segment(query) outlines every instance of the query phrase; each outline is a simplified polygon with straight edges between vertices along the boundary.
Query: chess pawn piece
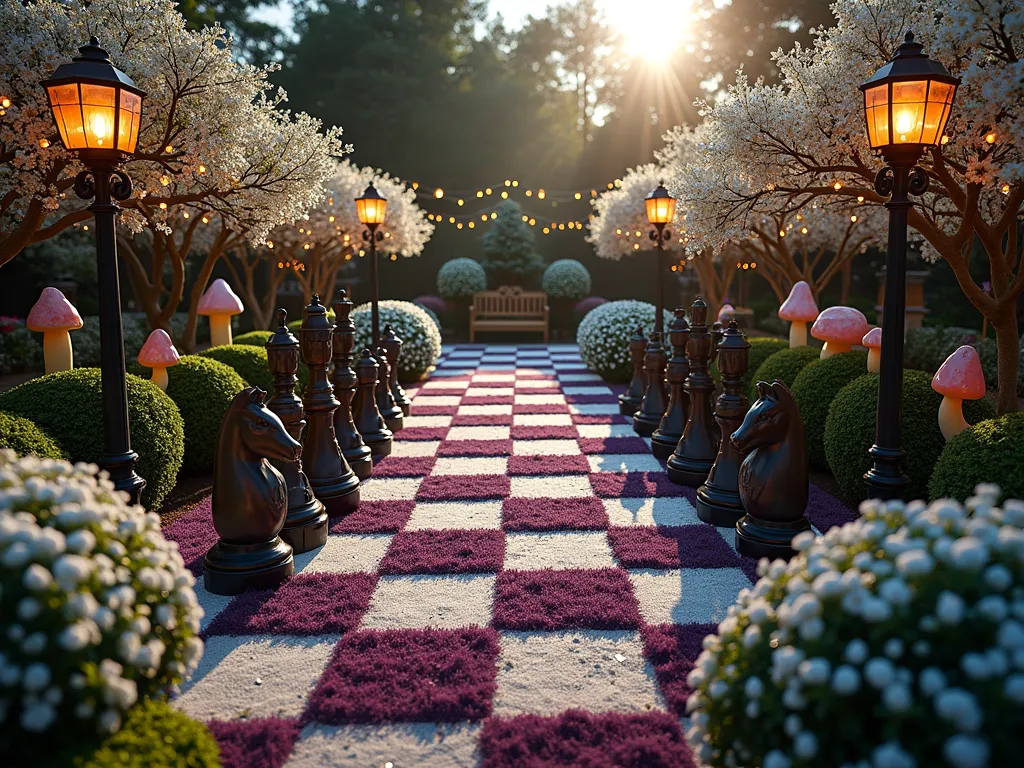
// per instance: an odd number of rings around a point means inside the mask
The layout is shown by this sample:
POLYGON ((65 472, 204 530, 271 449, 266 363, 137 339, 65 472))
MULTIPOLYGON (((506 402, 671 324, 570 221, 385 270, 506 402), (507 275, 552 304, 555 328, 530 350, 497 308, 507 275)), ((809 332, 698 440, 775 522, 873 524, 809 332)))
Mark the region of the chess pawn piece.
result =
POLYGON ((645 380, 647 384, 643 401, 633 418, 633 431, 642 436, 651 436, 660 424, 666 411, 668 394, 665 383, 665 373, 667 358, 662 342, 662 334, 657 331, 652 331, 644 357, 645 380))
POLYGON ((717 455, 718 449, 718 431, 713 419, 711 400, 714 383, 708 371, 709 362, 712 349, 712 336, 706 323, 708 305, 698 296, 691 308, 691 331, 687 347, 690 370, 684 387, 689 399, 690 410, 684 433, 674 453, 667 461, 667 469, 670 480, 675 483, 697 487, 704 483, 717 455))
POLYGON ((393 433, 400 431, 404 425, 404 414, 402 410, 396 403, 390 388, 390 377, 391 373, 386 351, 382 346, 378 346, 373 355, 379 364, 378 379, 375 389, 375 394, 378 410, 383 418, 388 429, 393 433))
POLYGON ((377 407, 375 393, 378 377, 378 364, 369 349, 365 349, 357 363, 356 370, 358 385, 352 408, 356 427, 365 442, 375 458, 389 455, 392 450, 392 433, 387 427, 377 407))
POLYGON ((212 518, 219 540, 206 554, 203 565, 205 589, 215 594, 235 595, 250 589, 273 589, 294 573, 293 549, 279 536, 288 515, 288 491, 285 478, 267 459, 285 462, 297 461, 302 447, 287 431, 279 418, 264 405, 265 392, 254 386, 236 394, 224 415, 220 429, 215 457, 212 499, 212 518))
POLYGON ((345 289, 340 289, 338 298, 332 306, 336 316, 332 339, 333 367, 332 385, 340 404, 334 415, 334 426, 337 441, 347 462, 359 479, 364 480, 372 475, 372 457, 370 449, 364 442, 355 425, 352 407, 358 381, 355 372, 352 368, 356 328, 350 316, 354 305, 347 297, 345 289))
POLYGON ((718 367, 722 375, 722 393, 717 400, 715 415, 721 434, 719 453, 705 483, 697 490, 696 507, 700 520, 721 527, 733 527, 744 512, 738 489, 739 468, 743 458, 729 437, 741 426, 749 404, 744 392, 743 376, 747 372, 750 346, 739 329, 735 320, 731 320, 718 345, 718 367))
POLYGON ((348 464, 337 442, 334 426, 334 415, 340 404, 333 394, 333 388, 328 380, 327 367, 331 360, 333 327, 326 315, 326 307, 321 304, 318 296, 314 294, 310 305, 305 308, 303 321, 300 330, 300 347, 303 361, 309 369, 309 379, 304 393, 303 402, 308 423, 304 438, 305 469, 315 494, 325 506, 330 516, 344 515, 356 511, 360 498, 360 482, 348 464))
POLYGON ((644 369, 643 364, 647 340, 644 335, 642 327, 638 327, 632 336, 628 344, 632 367, 632 377, 626 392, 619 395, 619 410, 621 415, 632 416, 639 408, 643 400, 645 389, 644 369))
POLYGON ((771 384, 762 381, 757 383, 759 398, 747 413, 740 427, 730 436, 737 450, 746 455, 739 469, 739 494, 746 513, 736 524, 738 553, 745 556, 789 559, 793 555, 792 538, 811 527, 804 514, 809 496, 809 479, 803 427, 797 406, 788 389, 779 380, 771 384))
POLYGON ((386 324, 381 338, 381 345, 385 351, 390 370, 389 384, 391 392, 395 402, 401 409, 405 417, 409 416, 411 412, 411 400, 398 380, 398 363, 400 358, 403 341, 395 333, 390 324, 386 324))
MULTIPOLYGON (((309 551, 325 544, 328 536, 328 516, 324 506, 315 496, 303 470, 300 456, 293 461, 271 460, 272 465, 283 475, 287 486, 288 510, 286 521, 280 535, 297 554, 309 551)), ((274 379, 274 394, 267 403, 267 407, 277 415, 292 438, 300 443, 305 424, 301 399, 294 392, 299 362, 299 341, 287 328, 287 312, 283 309, 277 309, 278 328, 266 345, 269 367, 274 379)))
POLYGON ((668 326, 670 343, 673 350, 672 358, 668 361, 667 376, 670 390, 668 408, 658 428, 652 435, 652 452, 659 460, 666 461, 675 450, 684 432, 689 406, 689 399, 683 387, 689 371, 689 362, 686 356, 686 347, 690 332, 683 308, 677 308, 674 312, 674 317, 668 326))

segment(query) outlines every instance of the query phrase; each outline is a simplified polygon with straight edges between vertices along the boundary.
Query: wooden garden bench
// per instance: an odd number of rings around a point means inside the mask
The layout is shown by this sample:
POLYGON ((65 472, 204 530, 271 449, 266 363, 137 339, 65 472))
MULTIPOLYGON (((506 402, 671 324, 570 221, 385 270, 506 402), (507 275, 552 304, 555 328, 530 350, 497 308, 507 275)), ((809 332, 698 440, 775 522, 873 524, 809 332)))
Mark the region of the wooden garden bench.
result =
POLYGON ((543 339, 546 343, 549 338, 549 310, 547 293, 541 292, 524 292, 518 287, 501 286, 498 290, 474 293, 470 310, 470 342, 474 342, 477 331, 539 331, 543 333, 543 339))

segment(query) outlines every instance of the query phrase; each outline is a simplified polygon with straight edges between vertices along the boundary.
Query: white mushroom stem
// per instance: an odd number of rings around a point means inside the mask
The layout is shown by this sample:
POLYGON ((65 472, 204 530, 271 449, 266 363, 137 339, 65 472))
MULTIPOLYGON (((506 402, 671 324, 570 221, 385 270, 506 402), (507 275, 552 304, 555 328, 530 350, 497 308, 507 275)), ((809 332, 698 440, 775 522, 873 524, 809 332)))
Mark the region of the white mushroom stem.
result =
POLYGON ((69 332, 65 329, 44 330, 43 344, 45 372, 50 373, 60 371, 73 370, 73 351, 69 332))
POLYGON ((867 367, 867 371, 871 373, 880 373, 880 348, 876 347, 868 347, 867 367))
POLYGON ((824 344, 820 354, 820 359, 826 359, 834 355, 849 352, 852 350, 852 344, 848 343, 843 343, 835 341, 829 341, 824 344))
POLYGON ((789 336, 789 346, 792 348, 803 346, 807 346, 807 326, 806 322, 798 321, 792 321, 790 325, 789 336))
POLYGON ((209 315, 210 328, 211 332, 211 345, 214 346, 232 345, 231 318, 231 314, 224 314, 213 314, 209 315))
POLYGON ((965 421, 962 411, 963 399, 945 395, 939 407, 938 414, 938 423, 943 436, 947 441, 971 426, 965 421))
POLYGON ((152 369, 151 381, 161 389, 166 391, 168 384, 167 366, 154 366, 152 369))

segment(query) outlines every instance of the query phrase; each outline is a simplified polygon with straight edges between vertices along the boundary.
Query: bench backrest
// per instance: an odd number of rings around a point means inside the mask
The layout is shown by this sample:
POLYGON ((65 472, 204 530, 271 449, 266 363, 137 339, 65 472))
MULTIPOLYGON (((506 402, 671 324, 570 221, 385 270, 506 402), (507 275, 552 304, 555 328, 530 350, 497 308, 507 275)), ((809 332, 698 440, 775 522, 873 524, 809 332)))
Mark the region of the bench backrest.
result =
POLYGON ((543 292, 524 292, 518 287, 511 287, 503 286, 497 290, 475 293, 473 297, 474 314, 478 316, 491 315, 516 316, 543 316, 548 299, 547 294, 543 292))

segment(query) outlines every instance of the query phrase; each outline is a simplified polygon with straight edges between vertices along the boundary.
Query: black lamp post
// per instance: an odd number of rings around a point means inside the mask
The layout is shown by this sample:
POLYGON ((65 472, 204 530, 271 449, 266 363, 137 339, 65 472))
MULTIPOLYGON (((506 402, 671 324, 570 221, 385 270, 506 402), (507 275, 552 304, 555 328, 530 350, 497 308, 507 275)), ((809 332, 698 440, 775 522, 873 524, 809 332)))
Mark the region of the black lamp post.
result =
POLYGON ((132 179, 117 166, 134 154, 138 139, 143 93, 127 75, 115 67, 95 36, 79 49, 80 55, 59 67, 43 85, 47 91, 50 107, 64 148, 79 159, 87 168, 76 176, 74 190, 81 199, 95 199, 89 210, 95 215, 100 313, 101 378, 103 399, 104 453, 98 464, 108 472, 116 488, 128 493, 133 504, 139 502, 146 482, 134 472, 138 456, 131 448, 115 230, 115 216, 121 209, 117 202, 127 200, 132 194, 132 179))
POLYGON ((882 334, 875 443, 869 450, 873 465, 865 475, 870 497, 884 499, 899 498, 909 481, 900 468, 905 455, 901 443, 904 327, 908 213, 913 204, 908 195, 922 195, 928 188, 928 175, 916 164, 926 150, 940 145, 960 79, 952 76, 941 64, 927 57, 909 31, 891 60, 860 87, 864 95, 868 137, 871 148, 883 157, 887 164, 875 177, 875 188, 879 195, 889 196, 889 230, 883 305, 882 334))
POLYGON ((387 203, 386 198, 382 197, 371 183, 367 188, 362 197, 355 199, 359 220, 367 228, 363 233, 363 239, 369 243, 370 249, 370 261, 372 292, 372 349, 375 355, 380 342, 379 317, 378 303, 379 299, 379 287, 378 268, 376 243, 383 240, 383 232, 378 231, 378 227, 384 222, 387 203))

